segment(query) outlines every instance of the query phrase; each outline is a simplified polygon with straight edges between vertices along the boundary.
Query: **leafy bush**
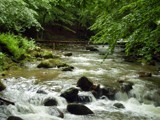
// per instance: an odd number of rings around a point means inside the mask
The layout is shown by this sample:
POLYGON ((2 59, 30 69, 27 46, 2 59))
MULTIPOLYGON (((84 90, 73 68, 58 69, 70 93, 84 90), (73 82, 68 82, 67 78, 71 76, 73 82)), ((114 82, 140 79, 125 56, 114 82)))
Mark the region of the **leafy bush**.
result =
POLYGON ((30 49, 33 49, 35 46, 33 41, 31 41, 33 40, 29 41, 27 39, 20 36, 18 36, 11 34, 0 34, 0 45, 2 46, 1 50, 2 48, 2 52, 3 52, 13 57, 13 58, 19 60, 17 59, 22 59, 22 58, 26 52, 30 49))
POLYGON ((41 26, 37 20, 36 17, 38 16, 37 12, 30 8, 29 8, 27 3, 22 0, 1 0, 0 3, 0 26, 4 28, 2 29, 8 30, 6 31, 11 31, 22 32, 26 30, 26 28, 34 27, 36 28, 40 28, 41 26))
POLYGON ((155 54, 160 52, 160 45, 159 47, 160 39, 160 25, 158 21, 160 20, 160 1, 158 0, 127 0, 119 1, 121 0, 116 0, 110 1, 112 0, 105 1, 107 0, 101 0, 96 6, 95 12, 96 14, 99 10, 99 14, 96 18, 95 23, 91 26, 91 30, 94 30, 97 34, 91 38, 96 43, 109 43, 110 47, 110 52, 113 52, 115 46, 117 42, 117 41, 122 40, 126 41, 126 54, 129 55, 133 55, 140 56, 147 60, 148 61, 152 59, 154 55, 155 54))

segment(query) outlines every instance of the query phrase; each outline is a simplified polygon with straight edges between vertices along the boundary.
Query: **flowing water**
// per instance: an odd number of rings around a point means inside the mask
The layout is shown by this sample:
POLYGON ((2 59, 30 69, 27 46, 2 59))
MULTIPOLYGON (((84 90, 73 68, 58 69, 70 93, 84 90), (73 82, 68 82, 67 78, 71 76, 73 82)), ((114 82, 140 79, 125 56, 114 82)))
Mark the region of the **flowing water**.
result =
MULTIPOLYGON (((160 75, 155 74, 157 69, 156 66, 151 66, 125 62, 121 56, 121 49, 117 47, 115 54, 109 57, 105 60, 103 60, 103 56, 98 53, 100 52, 92 52, 86 51, 83 47, 77 48, 70 47, 64 52, 71 52, 74 54, 70 57, 62 56, 62 59, 72 66, 74 66, 74 70, 71 72, 62 72, 59 68, 47 69, 40 69, 36 68, 38 63, 26 63, 26 69, 19 71, 13 71, 9 72, 7 77, 2 80, 7 87, 8 88, 1 93, 3 97, 11 101, 15 102, 16 105, 0 106, 0 120, 6 120, 10 115, 22 117, 25 120, 62 120, 60 119, 69 120, 160 120, 160 85, 159 87, 160 75), (65 91, 66 89, 76 85, 78 79, 83 76, 90 78, 95 84, 101 84, 105 86, 110 86, 119 89, 119 83, 116 81, 121 80, 130 81, 134 83, 133 88, 128 94, 119 91, 116 95, 116 100, 110 100, 106 98, 96 100, 90 92, 80 92, 79 95, 86 95, 90 96, 92 102, 84 104, 94 112, 94 115, 89 115, 83 116, 70 114, 66 109, 67 103, 65 99, 60 96, 61 92, 65 91), (64 113, 64 118, 56 117, 57 112, 54 107, 47 107, 43 105, 45 100, 49 98, 53 98, 57 100, 58 104, 57 108, 64 113), (149 72, 153 73, 152 77, 143 79, 138 77, 137 72, 141 71, 149 72), (113 106, 114 103, 121 103, 126 107, 123 109, 119 109, 113 106), (44 91, 48 94, 43 94, 37 93, 38 90, 44 91)), ((97 46, 102 53, 106 50, 106 46, 97 46)), ((63 50, 60 51, 63 52, 63 50)))

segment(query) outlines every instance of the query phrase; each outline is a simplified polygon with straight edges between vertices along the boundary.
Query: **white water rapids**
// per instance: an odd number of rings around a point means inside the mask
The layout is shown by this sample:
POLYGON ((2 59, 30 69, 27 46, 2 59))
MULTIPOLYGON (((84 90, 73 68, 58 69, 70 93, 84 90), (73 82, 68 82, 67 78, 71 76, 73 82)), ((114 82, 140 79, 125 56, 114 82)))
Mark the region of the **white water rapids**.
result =
MULTIPOLYGON (((7 99, 16 103, 14 104, 16 105, 0 106, 0 120, 6 120, 10 116, 17 116, 25 120, 160 120, 160 90, 159 86, 148 80, 144 80, 138 77, 137 72, 141 71, 154 72, 155 66, 142 65, 138 64, 124 62, 124 60, 120 57, 119 52, 111 56, 104 61, 102 55, 99 54, 99 52, 90 52, 83 49, 72 49, 73 56, 69 57, 62 57, 67 63, 75 67, 74 71, 68 72, 63 72, 58 69, 37 69, 35 63, 31 64, 27 64, 28 69, 21 71, 25 74, 30 74, 30 77, 21 76, 14 76, 14 75, 2 80, 7 87, 7 89, 2 92, 2 96, 7 99), (117 88, 117 80, 121 79, 124 80, 130 81, 134 83, 133 88, 128 94, 126 93, 118 92, 116 95, 116 100, 110 100, 106 97, 102 99, 97 99, 89 92, 80 92, 79 95, 86 96, 84 95, 90 96, 92 102, 86 103, 85 105, 92 110, 95 114, 86 116, 80 115, 74 115, 69 113, 66 109, 67 103, 65 99, 60 96, 61 92, 66 90, 66 89, 76 85, 77 80, 83 76, 85 76, 91 79, 94 83, 112 86, 117 88), (49 98, 55 98, 58 102, 57 108, 64 113, 64 118, 56 117, 57 111, 52 107, 47 107, 43 105, 44 101, 49 98), (53 73, 57 74, 52 77, 52 76, 47 79, 40 82, 38 76, 42 77, 48 75, 48 73, 53 73), (115 103, 122 103, 125 108, 123 109, 119 109, 113 106, 115 103), (48 94, 40 94, 36 92, 39 90, 43 90, 48 94), (33 75, 30 73, 36 73, 33 75)), ((152 79, 159 79, 160 81, 160 76, 153 74, 152 79)), ((98 49, 103 52, 106 47, 99 46, 98 49)))

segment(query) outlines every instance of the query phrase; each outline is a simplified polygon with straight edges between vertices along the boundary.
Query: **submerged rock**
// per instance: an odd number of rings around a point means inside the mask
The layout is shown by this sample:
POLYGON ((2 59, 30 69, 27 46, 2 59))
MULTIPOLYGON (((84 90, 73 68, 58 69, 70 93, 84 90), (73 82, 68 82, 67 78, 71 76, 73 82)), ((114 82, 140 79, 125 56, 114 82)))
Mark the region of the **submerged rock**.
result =
POLYGON ((42 94, 47 94, 47 92, 43 90, 37 90, 36 94, 37 93, 42 94))
POLYGON ((73 71, 74 67, 70 66, 69 66, 62 68, 62 71, 73 71))
POLYGON ((87 45, 86 50, 93 51, 97 51, 99 50, 92 46, 88 46, 87 45))
POLYGON ((93 82, 92 82, 86 77, 84 76, 80 78, 77 83, 77 87, 79 87, 84 91, 88 91, 92 90, 93 86, 93 82))
POLYGON ((114 103, 113 107, 114 106, 117 108, 123 108, 121 109, 125 108, 123 104, 121 103, 114 103))
POLYGON ((138 72, 139 77, 151 77, 152 75, 152 73, 148 72, 138 72))
POLYGON ((102 97, 104 95, 105 96, 111 100, 114 100, 115 99, 115 95, 117 91, 114 89, 110 87, 105 87, 100 89, 101 95, 102 97))
POLYGON ((52 100, 50 97, 48 100, 47 98, 44 102, 44 106, 57 106, 58 104, 59 103, 55 100, 57 99, 52 98, 52 100))
POLYGON ((133 56, 123 56, 124 60, 127 62, 136 62, 138 58, 139 57, 133 56))
POLYGON ((10 116, 6 119, 9 120, 24 120, 22 118, 15 116, 10 116))
POLYGON ((74 55, 71 53, 65 53, 64 56, 69 56, 67 57, 74 55))
POLYGON ((133 83, 131 82, 122 82, 120 87, 122 91, 122 92, 126 92, 127 93, 134 88, 132 87, 133 85, 133 83))
POLYGON ((60 96, 65 98, 68 102, 73 102, 77 101, 78 95, 78 91, 79 93, 78 89, 74 88, 70 88, 68 89, 61 94, 60 96))
POLYGON ((94 114, 93 111, 92 111, 87 107, 85 105, 81 104, 71 103, 73 104, 68 104, 67 107, 68 112, 70 112, 72 114, 79 115, 83 115, 94 114))

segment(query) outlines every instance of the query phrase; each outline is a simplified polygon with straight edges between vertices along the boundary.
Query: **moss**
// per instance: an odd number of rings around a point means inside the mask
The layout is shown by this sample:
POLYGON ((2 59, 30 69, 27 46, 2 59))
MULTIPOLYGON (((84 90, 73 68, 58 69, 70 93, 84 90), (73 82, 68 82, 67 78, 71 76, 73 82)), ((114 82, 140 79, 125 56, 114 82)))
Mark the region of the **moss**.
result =
POLYGON ((59 59, 46 59, 48 60, 44 60, 36 67, 41 68, 50 68, 62 66, 63 66, 67 65, 64 63, 59 59))
POLYGON ((60 58, 58 56, 53 54, 52 51, 43 50, 39 51, 33 51, 30 53, 32 57, 33 56, 37 58, 51 59, 52 58, 60 58))

